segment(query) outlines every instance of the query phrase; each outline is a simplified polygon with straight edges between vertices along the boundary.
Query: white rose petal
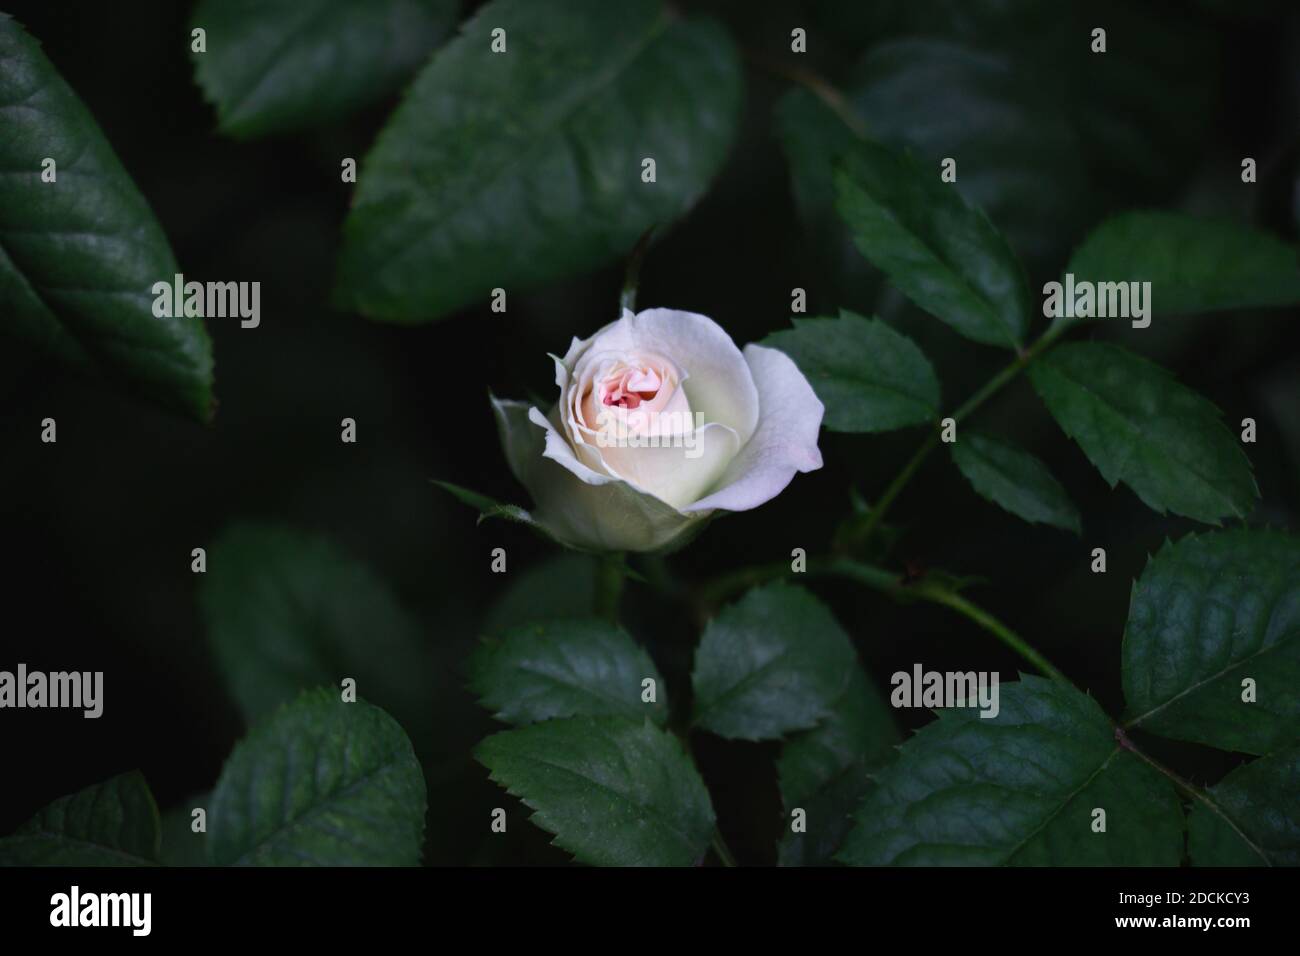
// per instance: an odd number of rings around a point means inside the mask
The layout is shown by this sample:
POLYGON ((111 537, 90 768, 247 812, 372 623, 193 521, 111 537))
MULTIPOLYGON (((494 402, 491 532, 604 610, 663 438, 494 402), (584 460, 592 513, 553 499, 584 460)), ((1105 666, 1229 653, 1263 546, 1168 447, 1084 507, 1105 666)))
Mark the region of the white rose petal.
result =
POLYGON ((751 344, 746 346, 744 354, 754 375, 760 398, 759 427, 744 448, 729 466, 716 492, 684 509, 687 513, 716 509, 739 511, 755 508, 779 494, 790 482, 796 472, 805 473, 822 468, 823 461, 816 443, 825 407, 790 357, 775 349, 751 344))

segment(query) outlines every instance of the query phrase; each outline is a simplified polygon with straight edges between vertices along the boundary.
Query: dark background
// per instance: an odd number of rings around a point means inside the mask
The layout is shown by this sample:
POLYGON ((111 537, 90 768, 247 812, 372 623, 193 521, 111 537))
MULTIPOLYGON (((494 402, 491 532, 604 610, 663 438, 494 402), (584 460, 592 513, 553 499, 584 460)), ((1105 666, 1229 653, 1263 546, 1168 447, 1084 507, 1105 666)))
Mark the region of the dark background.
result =
MULTIPOLYGON (((622 264, 511 298, 507 315, 475 308, 422 327, 389 327, 333 311, 326 305, 339 232, 352 187, 338 182, 339 157, 363 157, 393 102, 311 134, 240 144, 221 137, 192 77, 185 2, 0 2, 28 28, 95 117, 163 224, 187 278, 262 282, 262 327, 212 320, 219 413, 204 428, 0 346, 0 668, 104 670, 105 716, 94 722, 61 710, 0 713, 0 833, 7 833, 50 800, 131 768, 142 769, 164 809, 211 785, 244 726, 210 661, 189 556, 234 520, 269 521, 324 534, 373 567, 422 621, 436 667, 425 727, 407 729, 429 739, 429 863, 564 861, 539 829, 514 823, 506 837, 488 836, 490 808, 513 805, 470 758, 471 746, 496 726, 464 689, 464 663, 488 611, 517 578, 555 551, 518 527, 485 523, 428 484, 434 476, 527 504, 505 468, 485 394, 550 396, 553 353, 615 317, 622 264), (510 574, 490 574, 489 553, 507 547, 510 574), (343 416, 360 423, 357 445, 338 441, 343 416), (39 421, 57 418, 58 444, 41 444, 39 421)), ((807 288, 810 314, 876 311, 917 337, 937 366, 950 409, 1005 361, 1004 352, 971 344, 905 304, 850 254, 829 257, 799 217, 771 119, 773 101, 791 85, 756 60, 790 62, 789 29, 808 28, 810 53, 797 64, 850 86, 861 53, 914 34, 945 38, 1007 57, 1011 88, 1037 97, 1046 117, 1077 123, 1078 142, 1057 157, 1058 176, 1014 178, 988 209, 1028 259, 1034 289, 1059 273, 1071 247, 1108 212, 1135 207, 1177 208, 1252 222, 1295 241, 1300 22, 1291 4, 1071 4, 955 2, 680 4, 721 15, 749 53, 745 119, 728 165, 703 203, 659 239, 643 267, 640 302, 711 314, 742 344, 788 324, 791 287, 807 288), (1088 58, 1090 26, 1108 26, 1111 59, 1088 58), (1258 158, 1260 182, 1241 184, 1240 157, 1258 158), (1126 126, 1140 132, 1138 149, 1115 130, 1126 126)), ((1084 537, 1021 523, 976 496, 941 454, 934 455, 889 515, 905 531, 894 558, 989 578, 970 595, 1023 634, 1110 710, 1120 712, 1119 651, 1131 582, 1160 543, 1200 526, 1149 512, 1126 488, 1112 491, 1051 420, 1025 381, 1017 381, 976 417, 978 425, 1034 449, 1063 482, 1084 513, 1084 537), (1089 551, 1107 548, 1108 574, 1089 573, 1089 551)), ((1259 442, 1247 448, 1264 498, 1249 523, 1295 530, 1300 499, 1300 363, 1291 310, 1158 320, 1146 331, 1103 322, 1083 334, 1114 339, 1164 364, 1220 405, 1233 431, 1244 416, 1258 420, 1259 442)), ((734 566, 787 559, 793 546, 819 553, 848 509, 850 487, 877 495, 922 438, 916 429, 882 437, 823 434, 824 470, 802 477, 761 511, 721 519, 666 568, 689 585, 734 566)), ((838 582, 819 582, 882 693, 895 669, 996 669, 1009 679, 1020 662, 976 627, 935 607, 901 607, 838 582)), ((772 862, 781 824, 771 745, 728 744, 701 734, 696 749, 726 836, 743 862, 772 862)), ((685 696, 696 626, 687 608, 629 584, 623 618, 654 654, 678 703, 685 696)), ((996 101, 974 108, 932 92, 881 124, 886 139, 931 142, 939 119, 977 135, 1004 122, 996 101)), ((1205 748, 1145 738, 1149 750, 1199 782, 1215 781, 1236 759, 1205 748)), ((1033 126, 1018 157, 1047 161, 1049 134, 1033 126)), ((899 723, 915 728, 929 717, 904 710, 899 723)), ((577 561, 573 588, 589 587, 577 561)))

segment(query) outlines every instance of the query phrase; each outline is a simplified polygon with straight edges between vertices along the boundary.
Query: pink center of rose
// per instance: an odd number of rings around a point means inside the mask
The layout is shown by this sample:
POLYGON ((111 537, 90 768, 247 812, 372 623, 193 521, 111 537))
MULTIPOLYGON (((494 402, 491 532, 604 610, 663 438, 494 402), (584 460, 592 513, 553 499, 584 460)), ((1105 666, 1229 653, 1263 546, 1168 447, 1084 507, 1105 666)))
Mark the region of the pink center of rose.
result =
POLYGON ((597 394, 600 402, 607 406, 616 406, 628 409, 636 409, 644 401, 652 401, 657 395, 663 383, 660 374, 652 368, 629 367, 620 365, 611 370, 597 386, 597 394))

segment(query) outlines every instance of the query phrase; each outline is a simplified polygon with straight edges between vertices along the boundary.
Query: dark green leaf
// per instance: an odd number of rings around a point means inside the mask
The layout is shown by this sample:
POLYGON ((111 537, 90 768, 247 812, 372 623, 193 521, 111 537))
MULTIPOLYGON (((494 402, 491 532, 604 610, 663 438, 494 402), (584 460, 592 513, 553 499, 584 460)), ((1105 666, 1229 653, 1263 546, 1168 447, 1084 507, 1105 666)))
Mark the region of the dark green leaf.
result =
POLYGON ((384 583, 365 566, 324 538, 277 527, 237 525, 224 532, 210 549, 199 595, 200 606, 216 661, 246 721, 252 726, 302 690, 323 685, 337 687, 344 678, 356 679, 359 693, 393 712, 415 733, 427 723, 431 692, 431 666, 419 628, 384 583))
POLYGON ((857 660, 848 637, 825 606, 804 589, 780 583, 749 591, 740 601, 722 610, 707 626, 697 651, 692 679, 695 695, 694 725, 724 737, 751 740, 775 739, 793 731, 811 728, 830 714, 843 693, 857 660))
POLYGON ((1177 382, 1168 371, 1116 345, 1085 342, 1062 344, 1029 367, 1033 385, 1065 432, 1077 442, 1112 488, 1121 480, 1157 513, 1171 512, 1216 525, 1223 517, 1243 517, 1251 511, 1258 494, 1249 462, 1233 434, 1222 424, 1220 411, 1209 401, 1177 382))
POLYGON ((334 120, 396 91, 448 32, 456 16, 457 0, 265 0, 201 0, 192 14, 191 27, 206 30, 206 52, 192 52, 196 79, 218 111, 220 130, 239 139, 298 129, 334 120))
POLYGON ((129 772, 56 800, 21 827, 11 836, 0 840, 0 866, 63 866, 96 867, 157 865, 160 849, 160 819, 158 809, 141 773, 129 772))
POLYGON ((197 808, 208 809, 211 793, 200 793, 194 795, 162 814, 161 825, 161 861, 168 866, 183 866, 198 867, 208 865, 207 846, 207 836, 205 831, 195 832, 193 828, 193 811, 197 808))
POLYGON ((337 691, 324 689, 305 693, 257 728, 235 748, 224 767, 208 808, 208 850, 213 864, 274 866, 415 865, 420 861, 425 809, 425 782, 410 743, 400 726, 382 710, 362 701, 343 703, 337 691))
POLYGON ((875 317, 869 320, 843 309, 839 318, 793 319, 794 329, 775 332, 762 343, 786 352, 796 363, 826 407, 824 423, 828 429, 850 432, 879 432, 931 421, 938 416, 940 396, 938 380, 928 359, 912 341, 875 317))
POLYGON ((59 360, 121 381, 150 398, 206 421, 213 411, 211 346, 201 319, 155 317, 153 284, 172 282, 179 269, 161 227, 84 105, 57 73, 38 45, 9 15, 0 14, 0 202, 0 335, 16 338, 59 360), (42 162, 48 157, 56 162, 56 182, 42 182, 42 162))
POLYGON ((577 717, 553 720, 495 734, 481 742, 474 755, 491 772, 491 777, 535 811, 532 821, 555 836, 554 844, 573 854, 578 861, 596 865, 691 866, 699 863, 709 843, 715 820, 707 789, 679 741, 647 720, 639 722, 619 717, 577 717))
POLYGON ((779 847, 780 865, 823 865, 829 863, 852 825, 851 815, 870 786, 875 771, 893 756, 898 734, 889 706, 871 685, 859 666, 853 668, 848 686, 829 716, 813 729, 793 737, 783 746, 777 766, 785 815, 785 833, 779 847), (793 833, 791 812, 798 807, 806 812, 806 832, 793 833))
POLYGON ((727 155, 738 118, 743 78, 736 52, 726 32, 712 20, 682 19, 654 0, 610 4, 601 0, 493 0, 424 69, 361 167, 355 205, 345 225, 336 299, 372 318, 404 322, 429 321, 489 295, 492 289, 534 286, 594 268, 628 252, 648 227, 677 219, 700 197, 727 155), (506 30, 507 53, 492 53, 491 30, 506 30), (656 183, 641 181, 644 158, 656 160, 656 183))
POLYGON ((863 44, 888 37, 928 34, 947 36, 993 45, 1000 41, 1010 42, 1023 39, 1036 45, 1060 23, 1072 5, 1045 6, 1038 0, 928 0, 923 5, 911 0, 874 0, 869 4, 845 5, 834 0, 820 0, 811 5, 815 20, 821 20, 825 30, 837 29, 835 38, 852 37, 863 44), (1018 31, 1033 30, 1029 38, 1018 37, 1018 31))
POLYGON ((1188 820, 1190 858, 1195 866, 1300 866, 1300 746, 1257 759, 1234 770, 1207 792, 1214 807, 1196 801, 1188 820))
POLYGON ((966 205, 953 184, 941 182, 939 166, 924 168, 910 156, 870 142, 861 142, 842 162, 835 175, 838 210, 863 255, 889 275, 894 284, 915 303, 974 341, 1018 349, 1029 325, 1030 302, 1023 269, 1004 239, 980 212, 966 205))
POLYGON ((1284 305, 1300 303, 1300 256, 1297 249, 1269 235, 1233 222, 1207 220, 1169 212, 1134 212, 1113 217, 1094 230, 1074 253, 1066 270, 1079 282, 1151 282, 1150 304, 1154 315, 1168 315, 1284 305))
POLYGON ((1133 590, 1123 649, 1123 680, 1129 726, 1225 749, 1262 754, 1300 738, 1300 540, 1269 531, 1236 530, 1188 536, 1164 547, 1151 559, 1133 590), (1255 702, 1243 702, 1243 680, 1254 680, 1255 702))
POLYGON ((838 858, 853 865, 1179 865, 1183 851, 1183 817, 1178 797, 1167 780, 1116 743, 1112 725, 1095 701, 1062 682, 1025 676, 1020 682, 1001 684, 998 716, 984 719, 977 708, 947 709, 902 746, 899 758, 880 773, 856 815, 857 822, 838 858), (1094 832, 1094 809, 1105 810, 1106 831, 1094 832))
POLYGON ((662 724, 668 718, 663 680, 648 654, 619 626, 601 621, 572 619, 522 625, 507 632, 503 639, 479 646, 471 662, 470 686, 497 718, 516 725, 574 715, 648 717, 662 724), (655 680, 657 703, 642 703, 642 681, 647 678, 655 680))
POLYGON ((1038 458, 1016 447, 986 436, 967 432, 951 446, 954 462, 980 496, 997 504, 1007 511, 1031 523, 1043 523, 1081 534, 1080 515, 1065 490, 1038 458))

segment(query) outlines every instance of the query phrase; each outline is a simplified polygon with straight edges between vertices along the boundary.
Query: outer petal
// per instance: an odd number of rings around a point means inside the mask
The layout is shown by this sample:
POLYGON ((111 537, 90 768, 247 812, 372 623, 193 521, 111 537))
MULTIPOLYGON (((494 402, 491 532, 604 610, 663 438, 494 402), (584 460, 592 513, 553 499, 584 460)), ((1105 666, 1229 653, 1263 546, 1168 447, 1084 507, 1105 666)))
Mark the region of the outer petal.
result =
POLYGON ((553 536, 574 548, 596 551, 643 551, 662 550, 685 541, 703 525, 707 516, 685 514, 654 497, 638 491, 627 483, 592 470, 577 459, 564 437, 540 411, 521 402, 492 400, 505 450, 512 472, 534 497, 533 517, 553 536))
MULTIPOLYGON (((571 444, 578 460, 588 468, 602 475, 617 477, 604 463, 598 448, 585 437, 568 412, 572 402, 572 394, 575 384, 568 356, 564 359, 551 355, 555 368, 555 380, 560 392, 560 398, 550 416, 551 422, 571 444)), ((569 357, 586 349, 591 341, 580 342, 575 337, 569 349, 569 357)))
POLYGON ((527 486, 532 463, 541 458, 544 446, 544 434, 529 422, 529 407, 528 403, 512 400, 502 400, 490 395, 490 399, 496 420, 501 444, 511 472, 520 483, 527 486))
POLYGON ((534 426, 543 430, 543 444, 542 457, 553 461, 570 472, 585 484, 598 485, 609 483, 619 479, 594 469, 585 463, 576 455, 573 447, 565 437, 558 424, 560 414, 558 405, 552 412, 550 418, 544 415, 535 407, 531 407, 528 412, 529 421, 534 426))
POLYGON ((816 442, 825 408, 791 358, 777 350, 750 343, 743 351, 758 390, 761 409, 758 427, 752 437, 727 469, 715 492, 682 510, 695 513, 716 509, 739 511, 752 509, 775 497, 789 484, 796 472, 809 472, 822 467, 822 458, 816 442))
POLYGON ((725 425, 711 423, 689 433, 690 448, 665 443, 659 447, 606 447, 599 450, 607 468, 642 491, 653 487, 655 496, 675 507, 680 508, 693 502, 708 489, 715 486, 740 448, 736 433, 725 425))

